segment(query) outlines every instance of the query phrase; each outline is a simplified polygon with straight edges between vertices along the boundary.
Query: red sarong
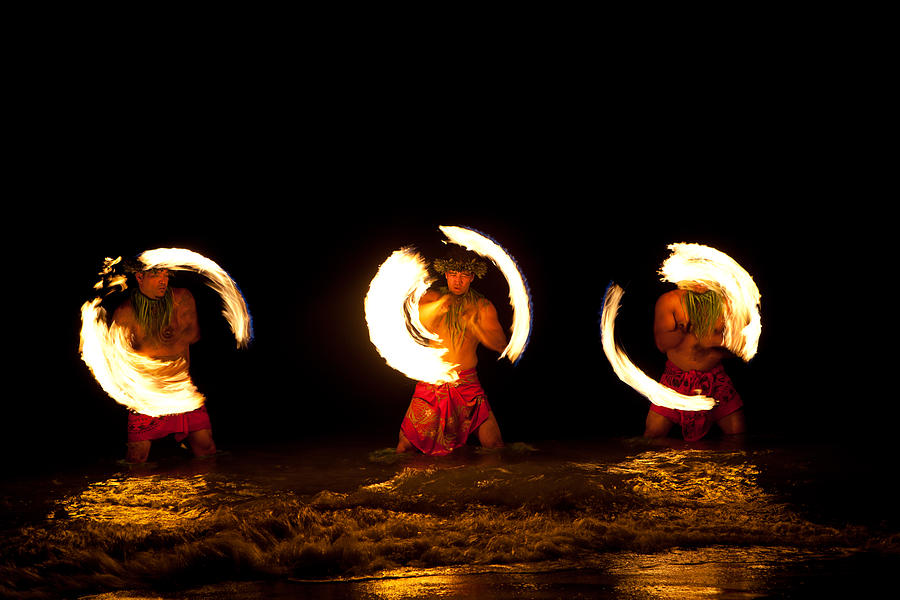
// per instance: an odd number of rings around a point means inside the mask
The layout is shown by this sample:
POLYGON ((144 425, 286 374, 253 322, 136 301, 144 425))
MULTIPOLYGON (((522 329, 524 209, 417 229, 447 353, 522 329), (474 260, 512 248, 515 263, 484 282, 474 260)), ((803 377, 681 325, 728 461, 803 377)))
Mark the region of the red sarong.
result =
POLYGON ((476 370, 474 368, 459 373, 459 379, 453 383, 438 385, 418 382, 409 407, 401 425, 401 431, 413 446, 426 454, 445 455, 466 444, 469 435, 488 419, 490 408, 487 399, 478 379, 476 370))
POLYGON ((127 441, 132 442, 158 439, 174 433, 176 441, 182 441, 191 432, 207 429, 211 429, 211 424, 205 405, 190 412, 154 417, 134 412, 128 412, 127 441))
POLYGON ((677 424, 681 425, 683 436, 686 441, 696 441, 705 436, 716 422, 741 408, 743 403, 730 378, 725 372, 724 368, 720 363, 708 371, 689 370, 683 371, 671 362, 667 361, 665 370, 660 379, 660 383, 680 393, 687 395, 696 395, 699 389, 701 394, 716 400, 716 404, 712 409, 705 411, 690 411, 674 409, 651 404, 650 410, 663 416, 677 424))

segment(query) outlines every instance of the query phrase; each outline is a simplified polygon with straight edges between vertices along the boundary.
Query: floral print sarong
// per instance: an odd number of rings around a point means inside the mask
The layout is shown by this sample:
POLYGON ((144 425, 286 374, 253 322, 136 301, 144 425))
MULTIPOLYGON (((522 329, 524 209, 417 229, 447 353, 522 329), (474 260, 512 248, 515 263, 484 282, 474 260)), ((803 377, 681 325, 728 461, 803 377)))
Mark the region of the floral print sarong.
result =
POLYGON ((418 382, 409 407, 401 425, 401 431, 413 446, 426 454, 445 455, 466 444, 469 435, 487 420, 490 410, 487 399, 478 379, 475 368, 459 372, 459 378, 456 382, 440 385, 418 382))

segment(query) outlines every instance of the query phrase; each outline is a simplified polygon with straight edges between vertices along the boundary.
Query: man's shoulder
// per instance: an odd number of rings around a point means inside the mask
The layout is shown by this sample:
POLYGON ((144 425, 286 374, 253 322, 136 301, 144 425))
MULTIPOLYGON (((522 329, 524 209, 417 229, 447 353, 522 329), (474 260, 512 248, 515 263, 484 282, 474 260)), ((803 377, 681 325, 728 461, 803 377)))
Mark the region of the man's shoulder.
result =
POLYGON ((134 308, 130 298, 126 298, 117 306, 113 312, 113 320, 120 322, 133 318, 134 313, 134 308))
POLYGON ((663 293, 659 297, 657 301, 659 303, 665 303, 680 302, 682 298, 684 291, 680 289, 676 288, 663 293))
POLYGON ((657 300, 656 305, 656 310, 666 310, 664 311, 677 310, 682 304, 683 290, 677 289, 673 289, 661 294, 657 300))
POLYGON ((494 304, 486 297, 483 296, 479 298, 478 297, 477 302, 478 306, 482 308, 494 308, 494 304))
POLYGON ((190 291, 186 288, 175 288, 171 288, 173 294, 173 298, 176 303, 187 300, 193 300, 193 296, 190 291))
POLYGON ((478 299, 476 306, 478 310, 481 315, 486 316, 490 316, 496 318, 497 312, 495 305, 491 301, 484 297, 478 299))

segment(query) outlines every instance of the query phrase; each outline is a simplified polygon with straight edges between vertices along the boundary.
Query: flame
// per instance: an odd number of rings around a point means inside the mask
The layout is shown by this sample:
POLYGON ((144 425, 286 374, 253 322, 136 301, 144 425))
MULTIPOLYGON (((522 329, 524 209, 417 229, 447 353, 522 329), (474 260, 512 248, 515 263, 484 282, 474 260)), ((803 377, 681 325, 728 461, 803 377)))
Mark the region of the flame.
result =
POLYGON ((739 264, 726 254, 713 248, 698 244, 679 243, 667 246, 673 252, 664 262, 660 270, 661 280, 674 283, 681 288, 688 287, 692 284, 699 284, 714 290, 723 296, 729 308, 726 315, 724 333, 725 347, 745 361, 749 361, 756 353, 761 329, 761 320, 759 311, 760 293, 752 278, 739 264))
MULTIPOLYGON (((672 282, 684 289, 698 283, 723 295, 728 308, 725 320, 724 338, 726 347, 747 362, 756 354, 761 327, 759 311, 760 294, 750 275, 725 253, 704 245, 679 243, 667 246, 672 252, 660 269, 661 280, 672 282)), ((687 396, 676 392, 651 379, 633 364, 627 356, 614 342, 614 322, 624 291, 617 285, 611 283, 605 295, 601 315, 601 338, 603 350, 615 373, 623 381, 657 405, 683 410, 708 410, 714 406, 714 400, 701 395, 687 396)))
POLYGON ((389 365, 412 379, 437 384, 455 381, 459 378, 455 370, 458 365, 445 362, 442 358, 449 350, 430 345, 428 341, 440 342, 440 338, 421 324, 418 312, 418 303, 434 279, 428 276, 427 262, 417 253, 407 248, 396 251, 380 266, 376 275, 372 280, 364 303, 366 319, 370 334, 370 339, 379 353, 389 365))
MULTIPOLYGON (((379 268, 378 272, 371 282, 365 301, 365 313, 372 343, 389 365, 413 379, 438 384, 457 381, 456 365, 443 360, 447 350, 435 346, 442 341, 437 335, 427 330, 419 320, 418 303, 434 279, 428 276, 427 262, 413 250, 405 248, 393 253, 379 268)), ((515 363, 525 350, 530 336, 531 303, 526 284, 513 259, 497 243, 474 231, 460 227, 440 226, 450 242, 463 246, 491 260, 506 277, 510 290, 510 299, 514 314, 510 342, 500 355, 515 363)))
POLYGON ((689 396, 681 394, 655 381, 634 365, 625 353, 614 343, 614 322, 625 290, 615 284, 611 284, 605 294, 601 318, 601 336, 602 348, 614 371, 621 380, 646 397, 654 404, 674 409, 695 411, 712 409, 715 404, 714 400, 703 395, 689 396))
POLYGON ((100 305, 101 299, 97 298, 82 305, 81 356, 104 391, 116 401, 137 412, 155 417, 165 415, 191 411, 203 405, 204 399, 190 380, 186 360, 164 361, 152 359, 136 353, 132 348, 127 330, 114 322, 108 329, 106 323, 106 312, 100 305))
POLYGON ((215 290, 223 300, 224 306, 223 314, 235 336, 238 348, 245 348, 252 338, 252 322, 245 302, 235 283, 227 273, 213 261, 193 251, 175 248, 161 248, 146 251, 137 258, 149 268, 164 268, 172 270, 192 270, 206 277, 208 286, 215 290))
POLYGON ((516 363, 526 348, 530 337, 531 323, 531 301, 527 286, 523 277, 515 262, 502 247, 492 240, 473 230, 454 226, 440 226, 441 231, 447 236, 448 240, 489 259, 497 266, 506 279, 509 287, 510 303, 513 310, 513 321, 509 343, 499 358, 507 357, 512 363, 516 363))
MULTIPOLYGON (((82 358, 104 391, 116 401, 137 412, 154 417, 190 411, 203 406, 204 398, 191 381, 186 360, 182 358, 169 361, 146 357, 135 352, 131 344, 129 331, 115 323, 107 327, 105 309, 100 306, 101 298, 97 297, 81 306, 82 324, 79 349, 82 358)), ((171 248, 146 251, 138 258, 148 268, 166 268, 176 270, 193 270, 207 277, 209 286, 219 293, 225 305, 223 313, 236 337, 238 347, 245 347, 252 338, 251 319, 243 298, 231 278, 214 262, 192 251, 171 248)), ((100 274, 102 278, 94 288, 100 290, 126 289, 125 276, 113 274, 113 268, 121 259, 107 259, 100 274)))

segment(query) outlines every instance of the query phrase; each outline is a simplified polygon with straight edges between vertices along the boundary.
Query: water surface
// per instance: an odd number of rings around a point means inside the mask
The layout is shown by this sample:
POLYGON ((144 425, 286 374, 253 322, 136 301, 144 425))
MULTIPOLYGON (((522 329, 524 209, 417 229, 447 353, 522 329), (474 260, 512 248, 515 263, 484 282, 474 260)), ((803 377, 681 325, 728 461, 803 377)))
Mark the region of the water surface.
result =
POLYGON ((13 598, 97 597, 102 598, 351 598, 486 597, 731 598, 792 597, 844 587, 858 591, 881 582, 898 564, 900 538, 889 500, 890 475, 881 456, 756 438, 739 445, 722 442, 649 444, 639 439, 517 443, 495 452, 468 446, 450 457, 398 456, 390 449, 356 439, 234 448, 202 461, 177 451, 159 454, 156 462, 137 468, 112 461, 42 477, 23 477, 3 483, 0 558, 0 593, 13 598))

